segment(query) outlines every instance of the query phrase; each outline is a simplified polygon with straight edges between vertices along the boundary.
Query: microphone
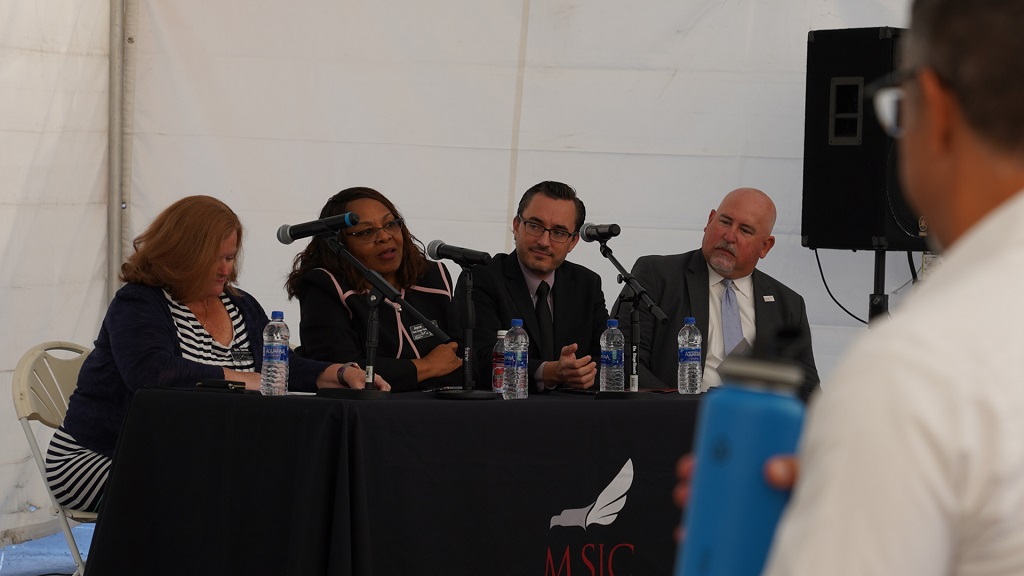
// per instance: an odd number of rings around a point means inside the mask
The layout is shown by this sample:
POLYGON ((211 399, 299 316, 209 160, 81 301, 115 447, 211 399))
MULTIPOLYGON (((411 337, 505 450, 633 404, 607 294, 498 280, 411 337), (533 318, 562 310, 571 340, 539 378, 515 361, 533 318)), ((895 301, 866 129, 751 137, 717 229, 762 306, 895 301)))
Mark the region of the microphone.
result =
POLYGON ((277 239, 284 244, 289 244, 298 239, 329 233, 335 233, 342 229, 353 226, 359 222, 359 215, 353 212, 341 214, 295 225, 282 225, 277 232, 277 239))
POLYGON ((449 245, 440 240, 435 240, 430 242, 427 248, 427 253, 430 258, 435 260, 444 259, 449 259, 463 266, 482 264, 490 263, 491 257, 488 253, 449 245))
POLYGON ((580 236, 585 242, 601 241, 605 241, 613 237, 618 236, 621 230, 618 224, 599 224, 585 223, 580 230, 580 236))

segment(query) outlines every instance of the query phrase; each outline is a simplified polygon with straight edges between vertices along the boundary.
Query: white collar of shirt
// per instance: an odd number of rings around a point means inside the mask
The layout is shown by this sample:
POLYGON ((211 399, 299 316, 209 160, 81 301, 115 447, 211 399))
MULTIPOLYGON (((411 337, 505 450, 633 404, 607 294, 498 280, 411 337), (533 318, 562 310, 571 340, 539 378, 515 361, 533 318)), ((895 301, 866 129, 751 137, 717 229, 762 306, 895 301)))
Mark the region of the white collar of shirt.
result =
MULTIPOLYGON (((734 289, 737 293, 738 300, 745 299, 752 300, 752 273, 740 278, 732 279, 734 289)), ((724 291, 724 287, 720 282, 725 278, 708 265, 709 279, 709 288, 718 293, 719 301, 724 291)))

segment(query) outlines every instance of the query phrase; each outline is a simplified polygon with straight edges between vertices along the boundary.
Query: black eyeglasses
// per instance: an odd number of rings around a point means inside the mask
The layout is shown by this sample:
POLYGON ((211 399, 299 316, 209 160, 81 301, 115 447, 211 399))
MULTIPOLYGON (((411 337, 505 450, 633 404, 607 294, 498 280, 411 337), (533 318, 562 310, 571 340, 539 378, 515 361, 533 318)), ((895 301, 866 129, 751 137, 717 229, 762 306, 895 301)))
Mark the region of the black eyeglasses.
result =
POLYGON ((517 216, 519 219, 524 229, 529 235, 538 237, 542 236, 544 232, 548 232, 550 240, 557 243, 565 243, 577 233, 571 232, 561 229, 552 229, 546 228, 535 222, 523 220, 522 216, 517 216))
POLYGON ((919 68, 914 67, 895 71, 874 81, 865 88, 865 96, 871 99, 876 117, 884 132, 892 138, 900 138, 903 134, 903 127, 901 116, 901 108, 905 93, 903 85, 906 81, 916 76, 919 68))
POLYGON ((345 232, 346 235, 358 242, 364 244, 370 244, 376 241, 382 231, 387 233, 392 236, 400 233, 404 219, 398 218, 387 222, 381 227, 374 227, 368 228, 355 232, 345 232))
MULTIPOLYGON (((874 81, 865 88, 865 96, 872 100, 876 116, 885 133, 894 139, 902 137, 904 130, 901 108, 906 91, 903 85, 908 81, 915 78, 921 70, 920 66, 912 67, 895 71, 874 81)), ((954 91, 953 83, 944 75, 929 67, 943 86, 954 91)))

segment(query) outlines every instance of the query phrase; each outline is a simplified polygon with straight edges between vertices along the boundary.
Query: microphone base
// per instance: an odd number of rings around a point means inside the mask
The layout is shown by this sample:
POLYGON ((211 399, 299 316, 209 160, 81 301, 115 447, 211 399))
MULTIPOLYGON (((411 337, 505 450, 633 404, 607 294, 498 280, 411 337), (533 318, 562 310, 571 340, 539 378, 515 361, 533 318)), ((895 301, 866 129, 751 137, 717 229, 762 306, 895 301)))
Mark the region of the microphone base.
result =
POLYGON ((439 399, 456 400, 494 400, 498 398, 498 394, 481 390, 452 389, 446 390, 439 390, 435 392, 435 396, 439 399))
POLYGON ((652 394, 644 394, 639 392, 625 391, 601 391, 596 394, 595 399, 598 400, 641 400, 652 397, 652 394))
POLYGON ((392 397, 390 392, 376 389, 329 388, 322 388, 317 391, 316 396, 326 398, 350 400, 388 400, 392 397))

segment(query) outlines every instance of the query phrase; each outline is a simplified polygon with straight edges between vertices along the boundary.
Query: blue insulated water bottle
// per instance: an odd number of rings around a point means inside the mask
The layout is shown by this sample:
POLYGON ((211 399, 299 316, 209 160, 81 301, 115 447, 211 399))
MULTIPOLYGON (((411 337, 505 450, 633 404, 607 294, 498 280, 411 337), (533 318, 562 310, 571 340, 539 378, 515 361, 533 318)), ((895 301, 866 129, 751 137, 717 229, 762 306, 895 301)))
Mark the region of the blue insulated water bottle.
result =
POLYGON ((755 576, 761 573, 780 516, 790 493, 772 488, 765 482, 763 470, 766 460, 774 455, 795 453, 804 417, 804 404, 794 395, 803 378, 803 368, 785 362, 729 356, 718 368, 723 384, 704 398, 698 417, 695 441, 695 465, 689 502, 684 514, 685 538, 681 543, 676 559, 675 576, 755 576))

